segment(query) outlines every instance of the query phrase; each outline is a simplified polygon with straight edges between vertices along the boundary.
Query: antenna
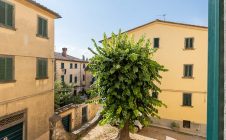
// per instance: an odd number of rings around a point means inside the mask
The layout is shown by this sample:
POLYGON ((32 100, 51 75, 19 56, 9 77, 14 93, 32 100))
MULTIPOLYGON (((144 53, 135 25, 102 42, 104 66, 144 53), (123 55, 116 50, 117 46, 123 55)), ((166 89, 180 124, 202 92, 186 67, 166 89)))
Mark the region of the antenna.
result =
POLYGON ((165 22, 166 20, 166 14, 161 14, 163 15, 158 15, 156 16, 161 16, 165 22))

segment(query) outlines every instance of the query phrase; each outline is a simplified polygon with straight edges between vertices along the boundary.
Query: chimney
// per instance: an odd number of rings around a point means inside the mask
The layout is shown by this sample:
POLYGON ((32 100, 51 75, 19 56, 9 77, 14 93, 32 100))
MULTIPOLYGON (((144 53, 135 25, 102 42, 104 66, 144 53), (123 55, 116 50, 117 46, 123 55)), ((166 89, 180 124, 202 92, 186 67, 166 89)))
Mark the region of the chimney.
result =
POLYGON ((67 48, 62 48, 62 56, 66 57, 67 55, 67 48))

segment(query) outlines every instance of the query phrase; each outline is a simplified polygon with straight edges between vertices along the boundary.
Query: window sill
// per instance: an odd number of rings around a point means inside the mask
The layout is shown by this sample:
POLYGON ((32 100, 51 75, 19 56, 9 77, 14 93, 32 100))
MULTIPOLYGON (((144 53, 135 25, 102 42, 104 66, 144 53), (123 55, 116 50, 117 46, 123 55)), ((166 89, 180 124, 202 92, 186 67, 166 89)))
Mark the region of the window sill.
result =
POLYGON ((46 37, 41 35, 36 34, 36 38, 37 37, 45 39, 49 39, 49 37, 47 35, 46 37))
POLYGON ((194 77, 181 77, 184 79, 194 79, 194 77))
POLYGON ((182 107, 193 108, 193 106, 191 106, 181 105, 182 107))
POLYGON ((36 80, 44 80, 50 78, 48 77, 41 77, 37 78, 36 76, 36 80))
POLYGON ((183 48, 184 51, 195 50, 195 48, 183 48))
POLYGON ((11 30, 16 31, 16 28, 13 26, 14 27, 3 25, 4 24, 0 24, 0 27, 11 30))
POLYGON ((3 81, 0 81, 0 85, 1 84, 14 83, 17 81, 15 80, 7 80, 3 81))

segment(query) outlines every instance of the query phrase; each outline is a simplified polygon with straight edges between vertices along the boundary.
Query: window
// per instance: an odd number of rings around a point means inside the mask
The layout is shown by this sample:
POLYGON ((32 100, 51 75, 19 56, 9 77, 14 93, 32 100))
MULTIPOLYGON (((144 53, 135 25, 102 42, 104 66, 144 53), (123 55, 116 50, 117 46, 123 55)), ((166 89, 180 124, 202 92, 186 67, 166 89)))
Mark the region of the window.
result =
POLYGON ((61 69, 64 69, 64 63, 61 63, 61 69))
POLYGON ((74 92, 74 96, 77 96, 77 90, 75 88, 74 92))
POLYGON ((190 128, 190 121, 186 120, 183 120, 183 128, 190 128))
POLYGON ((83 81, 85 81, 85 75, 83 75, 83 81))
POLYGON ((183 106, 192 106, 192 94, 190 93, 183 93, 183 106))
POLYGON ((77 64, 75 64, 75 69, 77 69, 77 64))
POLYGON ((37 71, 36 75, 38 79, 47 78, 48 76, 47 72, 48 68, 48 59, 42 58, 38 58, 37 61, 37 71))
POLYGON ((14 25, 14 6, 4 2, 1 0, 0 1, 0 24, 8 27, 13 27, 14 25))
POLYGON ((194 46, 194 38, 185 38, 185 49, 193 49, 194 48, 193 44, 194 46))
POLYGON ((84 63, 83 65, 83 69, 85 69, 86 65, 84 63))
POLYGON ((1 82, 6 81, 12 81, 14 77, 13 78, 14 74, 13 76, 14 70, 14 64, 13 64, 14 62, 13 57, 7 56, 0 56, 0 80, 1 82))
POLYGON ((73 64, 71 62, 70 64, 70 69, 74 68, 73 67, 73 64))
POLYGON ((190 65, 185 64, 187 65, 184 65, 184 77, 188 77, 189 78, 193 77, 193 65, 189 64, 190 65))
POLYGON ((157 38, 154 38, 154 48, 159 48, 159 40, 161 39, 157 38))
POLYGON ((158 93, 156 92, 152 92, 152 97, 158 99, 158 93))
POLYGON ((61 75, 61 82, 64 83, 64 75, 61 75))
POLYGON ((70 81, 68 82, 72 83, 72 74, 70 74, 70 81))
POLYGON ((77 83, 77 76, 74 77, 74 82, 77 83))
POLYGON ((48 23, 46 19, 39 17, 38 18, 38 29, 37 36, 46 37, 48 36, 48 32, 47 34, 48 30, 48 23))

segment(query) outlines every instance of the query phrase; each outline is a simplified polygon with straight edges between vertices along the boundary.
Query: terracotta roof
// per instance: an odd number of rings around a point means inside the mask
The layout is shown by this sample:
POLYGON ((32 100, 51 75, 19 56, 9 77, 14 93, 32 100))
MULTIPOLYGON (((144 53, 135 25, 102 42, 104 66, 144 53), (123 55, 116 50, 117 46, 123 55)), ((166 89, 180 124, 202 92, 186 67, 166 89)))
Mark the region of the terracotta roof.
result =
MULTIPOLYGON (((173 22, 169 21, 165 21, 157 19, 156 20, 149 22, 140 26, 138 26, 136 27, 123 32, 124 33, 132 31, 140 28, 146 26, 157 22, 170 24, 179 25, 193 27, 199 28, 208 29, 208 27, 204 26, 189 24, 185 23, 173 22)), ((101 43, 103 40, 98 41, 101 43)))
POLYGON ((88 63, 88 61, 81 59, 68 55, 66 57, 62 56, 62 53, 55 52, 54 56, 55 54, 55 59, 58 60, 70 61, 81 62, 88 63))
POLYGON ((57 17, 55 18, 62 18, 59 14, 53 11, 42 5, 34 0, 25 0, 36 6, 54 15, 55 16, 57 17))

